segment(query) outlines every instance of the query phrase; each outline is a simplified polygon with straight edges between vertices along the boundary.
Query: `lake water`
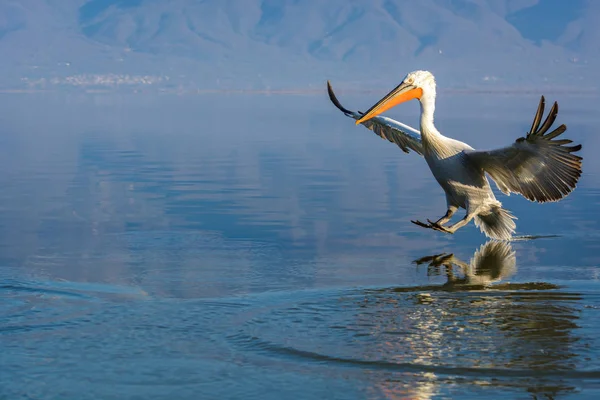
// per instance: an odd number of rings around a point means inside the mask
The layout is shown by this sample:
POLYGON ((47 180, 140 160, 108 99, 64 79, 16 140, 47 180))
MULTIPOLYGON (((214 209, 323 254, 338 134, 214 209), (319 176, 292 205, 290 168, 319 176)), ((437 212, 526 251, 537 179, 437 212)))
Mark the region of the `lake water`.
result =
MULTIPOLYGON (((488 242, 472 223, 452 236, 411 225, 410 219, 438 218, 446 211, 443 193, 418 155, 406 154, 344 116, 329 103, 324 90, 323 95, 295 96, 4 95, 0 100, 0 354, 0 399, 184 399, 217 398, 272 399, 367 398, 371 399, 488 398, 501 399, 598 398, 600 391, 600 168, 599 99, 547 93, 547 101, 560 100, 559 122, 568 124, 567 136, 583 145, 584 173, 577 189, 562 202, 538 205, 518 196, 497 196, 517 217, 518 235, 547 235, 552 237, 506 243, 488 242)), ((441 131, 481 149, 508 144, 528 130, 539 100, 538 96, 440 94, 436 122, 441 131)), ((380 94, 351 95, 339 92, 340 101, 349 108, 367 109, 380 94)), ((386 114, 417 126, 419 106, 413 102, 386 114)))

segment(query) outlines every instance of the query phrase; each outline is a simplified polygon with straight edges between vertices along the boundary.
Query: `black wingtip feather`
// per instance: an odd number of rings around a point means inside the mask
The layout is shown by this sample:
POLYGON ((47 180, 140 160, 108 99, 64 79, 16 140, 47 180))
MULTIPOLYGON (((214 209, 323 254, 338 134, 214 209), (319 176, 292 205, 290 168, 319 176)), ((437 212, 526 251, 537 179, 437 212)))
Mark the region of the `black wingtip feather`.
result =
POLYGON ((560 146, 572 143, 572 140, 568 139, 563 139, 559 140, 551 141, 552 146, 553 145, 557 145, 560 146))
POLYGON ((545 136, 546 139, 549 140, 553 139, 558 136, 565 132, 567 130, 567 126, 563 124, 561 125, 553 131, 545 136))
POLYGON ((540 100, 536 114, 535 114, 533 122, 530 130, 529 135, 534 134, 537 130, 541 121, 545 107, 545 99, 543 95, 542 95, 540 99, 540 100))
POLYGON ((555 102, 554 103, 542 126, 535 134, 539 136, 543 136, 548 130, 552 125, 555 121, 558 113, 558 104, 559 103, 555 102))
POLYGON ((327 84, 328 94, 331 101, 338 109, 344 113, 344 114, 349 115, 353 114, 353 112, 343 107, 335 95, 332 88, 331 84, 329 80, 327 80, 327 84))

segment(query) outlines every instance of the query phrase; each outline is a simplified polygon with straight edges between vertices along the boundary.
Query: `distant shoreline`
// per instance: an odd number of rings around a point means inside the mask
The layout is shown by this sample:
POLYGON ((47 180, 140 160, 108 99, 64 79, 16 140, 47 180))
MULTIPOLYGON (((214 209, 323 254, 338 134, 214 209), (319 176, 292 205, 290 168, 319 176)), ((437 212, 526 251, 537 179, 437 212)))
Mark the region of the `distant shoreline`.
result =
MULTIPOLYGON (((127 94, 146 95, 166 94, 175 95, 237 94, 242 95, 319 95, 324 93, 326 89, 277 89, 273 90, 259 89, 208 89, 186 90, 154 89, 142 89, 126 90, 104 89, 65 90, 55 89, 0 89, 0 94, 92 94, 123 95, 127 94)), ((461 94, 469 95, 474 94, 507 95, 537 95, 541 92, 551 94, 594 95, 600 94, 599 89, 583 89, 543 87, 539 88, 442 88, 438 89, 438 93, 461 94)), ((363 89, 346 89, 340 88, 335 91, 346 94, 363 94, 380 93, 385 88, 363 89)))

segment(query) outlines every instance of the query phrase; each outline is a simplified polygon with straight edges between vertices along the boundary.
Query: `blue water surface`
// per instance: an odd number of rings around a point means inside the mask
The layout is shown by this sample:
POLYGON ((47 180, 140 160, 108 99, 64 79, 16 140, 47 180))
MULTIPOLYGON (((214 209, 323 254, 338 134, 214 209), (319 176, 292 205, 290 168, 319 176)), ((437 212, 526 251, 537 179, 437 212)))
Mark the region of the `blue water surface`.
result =
MULTIPOLYGON (((438 219, 445 211, 445 197, 420 156, 404 153, 336 111, 324 95, 197 95, 13 94, 0 97, 0 368, 0 399, 183 399, 216 398, 277 399, 524 398, 597 398, 600 394, 600 179, 598 98, 549 93, 546 100, 560 102, 559 122, 568 124, 567 137, 583 145, 584 173, 577 189, 563 201, 539 205, 517 195, 497 197, 517 216, 518 235, 548 237, 504 243, 488 242, 473 224, 450 236, 410 224, 410 219, 438 219)), ((441 131, 481 149, 507 145, 529 129, 539 95, 462 94, 441 92, 435 121, 441 131)), ((347 107, 365 110, 382 94, 338 94, 347 107)), ((388 115, 417 126, 419 105, 413 103, 394 108, 388 115)))

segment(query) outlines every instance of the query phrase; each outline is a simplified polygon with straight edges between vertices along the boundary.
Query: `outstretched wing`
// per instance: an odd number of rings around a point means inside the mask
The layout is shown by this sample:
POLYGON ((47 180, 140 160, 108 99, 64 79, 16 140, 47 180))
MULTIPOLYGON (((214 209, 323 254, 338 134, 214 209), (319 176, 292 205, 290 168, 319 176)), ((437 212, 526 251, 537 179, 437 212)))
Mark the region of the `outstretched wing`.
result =
POLYGON ((495 150, 487 151, 470 151, 466 152, 468 156, 473 162, 490 175, 504 194, 519 193, 529 200, 539 202, 558 201, 570 193, 576 186, 581 174, 582 158, 574 154, 581 149, 581 145, 567 146, 573 141, 566 139, 554 140, 566 131, 566 125, 561 125, 550 133, 546 133, 555 121, 558 111, 558 106, 555 102, 541 127, 540 123, 544 112, 545 100, 542 95, 531 129, 526 137, 517 139, 515 143, 510 146, 495 150))
MULTIPOLYGON (((421 140, 421 135, 419 131, 409 126, 389 118, 381 116, 376 116, 367 121, 360 123, 379 136, 399 146, 404 152, 409 153, 409 149, 415 151, 418 155, 423 155, 423 150, 421 140)), ((350 111, 342 106, 336 97, 329 81, 327 83, 329 97, 333 104, 347 116, 357 120, 361 118, 364 113, 350 111)))

